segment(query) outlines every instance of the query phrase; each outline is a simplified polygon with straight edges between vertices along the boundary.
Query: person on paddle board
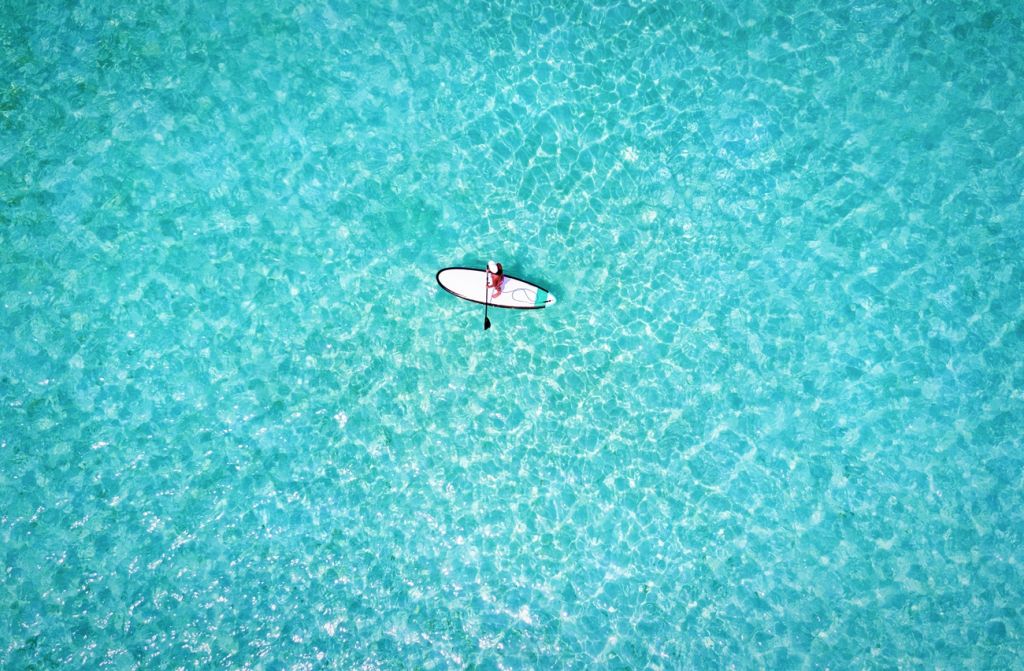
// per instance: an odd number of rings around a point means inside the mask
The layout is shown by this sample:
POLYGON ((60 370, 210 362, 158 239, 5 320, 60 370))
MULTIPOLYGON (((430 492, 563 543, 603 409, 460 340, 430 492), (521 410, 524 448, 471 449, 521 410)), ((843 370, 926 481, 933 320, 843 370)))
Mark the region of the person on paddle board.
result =
POLYGON ((487 266, 488 270, 487 286, 495 289, 490 298, 497 298, 501 293, 504 281, 504 277, 502 265, 494 261, 489 261, 487 266))

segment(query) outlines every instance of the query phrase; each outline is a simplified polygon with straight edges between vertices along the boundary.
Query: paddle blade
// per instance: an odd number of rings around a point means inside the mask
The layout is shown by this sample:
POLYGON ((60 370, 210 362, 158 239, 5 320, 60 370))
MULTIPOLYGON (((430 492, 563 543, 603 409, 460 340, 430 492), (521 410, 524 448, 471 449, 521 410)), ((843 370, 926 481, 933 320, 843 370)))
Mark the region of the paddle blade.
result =
POLYGON ((484 330, 486 330, 490 328, 491 327, 491 323, 489 319, 490 318, 485 317, 484 324, 484 330))

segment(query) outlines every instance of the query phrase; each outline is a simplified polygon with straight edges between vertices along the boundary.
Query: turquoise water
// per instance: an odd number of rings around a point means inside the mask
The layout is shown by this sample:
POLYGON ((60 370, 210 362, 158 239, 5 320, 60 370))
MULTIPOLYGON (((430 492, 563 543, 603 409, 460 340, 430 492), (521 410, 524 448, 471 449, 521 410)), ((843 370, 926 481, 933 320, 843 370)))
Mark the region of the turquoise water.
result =
POLYGON ((0 28, 0 668, 520 669, 525 668, 1020 668, 1024 644, 1024 9, 1010 2, 547 3, 183 3, 3 3, 0 28), (444 265, 481 265, 489 258, 552 290, 559 303, 541 312, 493 311, 485 334, 482 311, 439 290, 433 274, 444 265))

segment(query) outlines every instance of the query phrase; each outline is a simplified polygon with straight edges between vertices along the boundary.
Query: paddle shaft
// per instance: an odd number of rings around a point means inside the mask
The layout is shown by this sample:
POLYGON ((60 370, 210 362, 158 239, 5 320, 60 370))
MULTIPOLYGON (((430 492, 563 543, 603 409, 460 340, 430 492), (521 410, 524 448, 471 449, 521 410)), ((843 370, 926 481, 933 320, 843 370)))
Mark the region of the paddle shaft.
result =
POLYGON ((489 269, 485 269, 485 305, 484 330, 490 329, 491 324, 488 317, 489 299, 489 286, 488 279, 490 275, 489 269))

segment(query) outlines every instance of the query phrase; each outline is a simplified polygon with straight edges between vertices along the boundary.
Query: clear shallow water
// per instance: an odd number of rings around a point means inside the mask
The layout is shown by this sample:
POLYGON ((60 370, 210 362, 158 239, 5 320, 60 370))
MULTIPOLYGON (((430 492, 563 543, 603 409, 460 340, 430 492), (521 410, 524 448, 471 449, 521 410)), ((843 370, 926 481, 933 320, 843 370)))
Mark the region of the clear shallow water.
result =
POLYGON ((0 667, 711 668, 1019 668, 1023 625, 1024 260, 1022 254, 1024 14, 1007 3, 782 3, 744 8, 599 2, 588 8, 511 3, 455 7, 279 2, 215 9, 171 3, 4 6, 0 23, 0 499, 0 667), (494 258, 554 291, 560 302, 542 313, 492 313, 493 330, 481 333, 482 312, 443 293, 432 281, 437 268, 494 258))

